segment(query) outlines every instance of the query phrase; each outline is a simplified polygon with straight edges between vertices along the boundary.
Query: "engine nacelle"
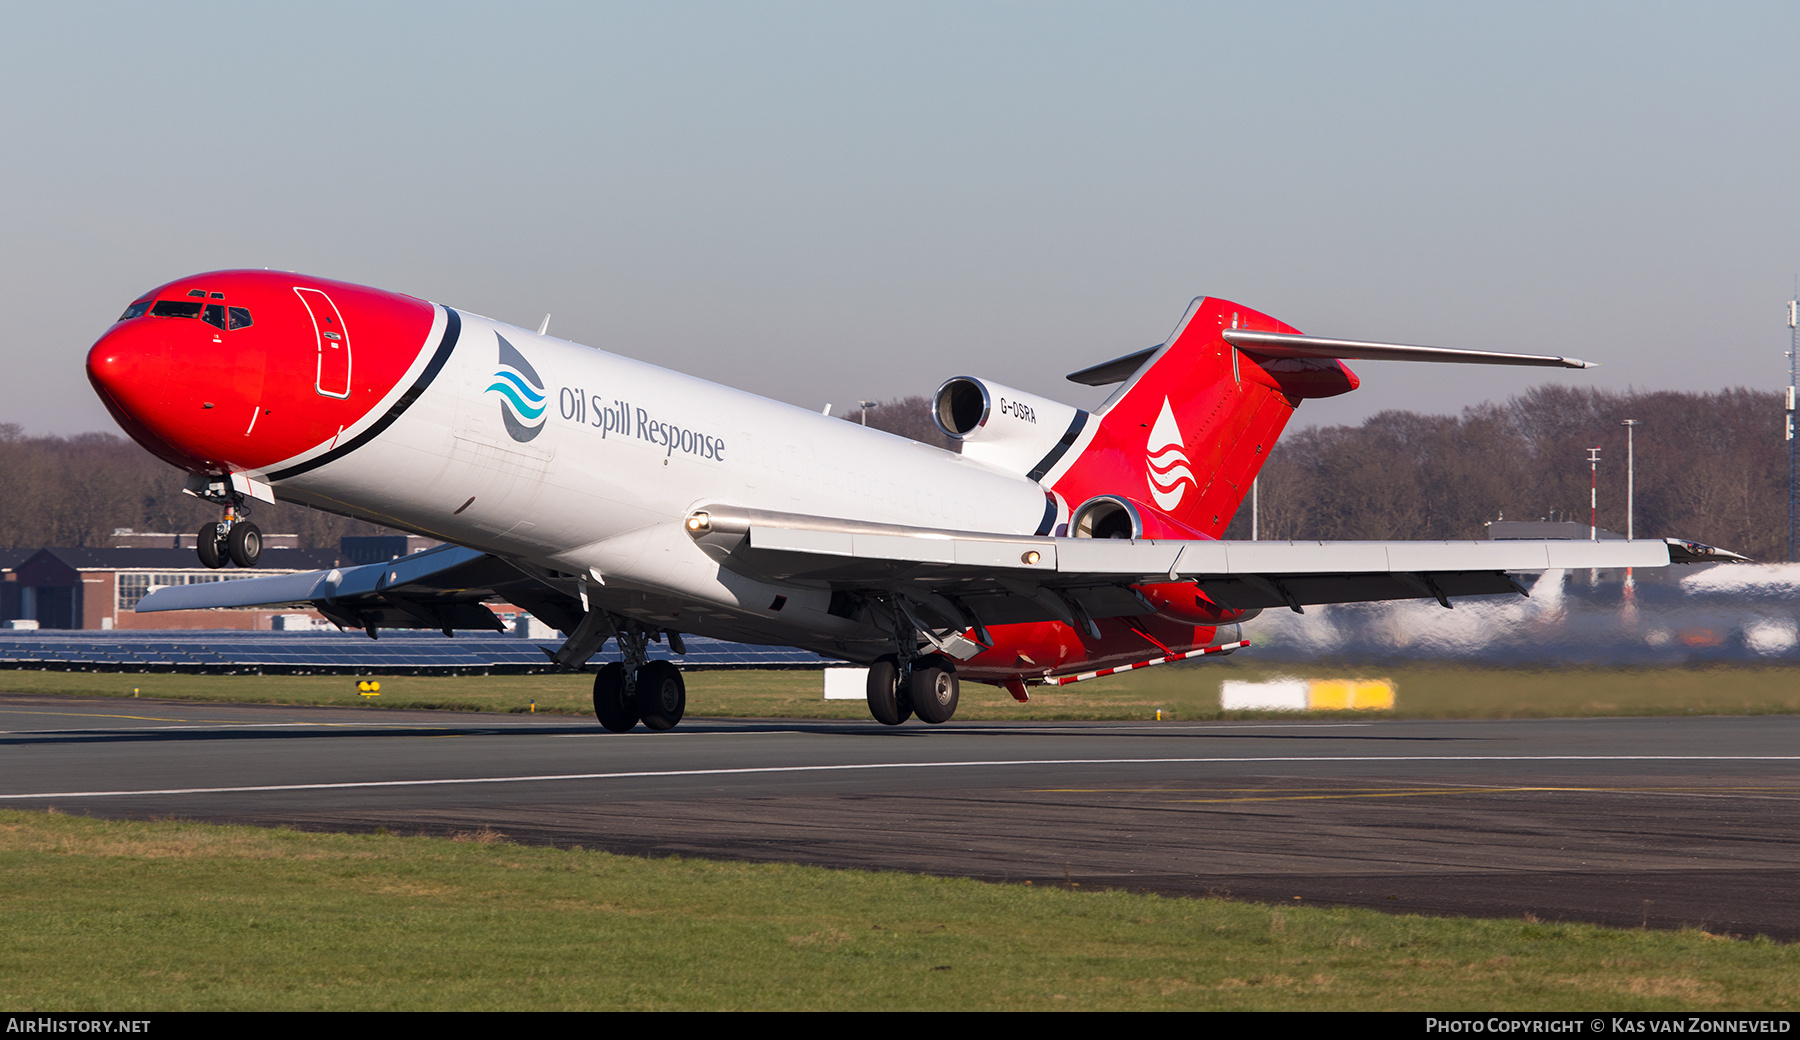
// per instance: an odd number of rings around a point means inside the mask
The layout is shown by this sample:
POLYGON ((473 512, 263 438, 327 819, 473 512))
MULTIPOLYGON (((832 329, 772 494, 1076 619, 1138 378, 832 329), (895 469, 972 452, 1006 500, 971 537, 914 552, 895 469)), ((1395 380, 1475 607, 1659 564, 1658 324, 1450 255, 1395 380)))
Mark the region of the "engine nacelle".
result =
POLYGON ((1170 517, 1149 505, 1125 496, 1108 494, 1095 496, 1082 503, 1071 512, 1067 533, 1070 538, 1101 538, 1207 540, 1209 536, 1170 517))
POLYGON ((1034 480, 1041 479, 1076 439, 1089 414, 1077 408, 976 377, 958 376, 945 381, 934 394, 932 412, 935 423, 947 436, 962 442, 962 455, 1003 469, 1023 474, 1034 480))
MULTIPOLYGON (((1078 538, 1103 538, 1209 540, 1207 536, 1169 517, 1147 504, 1120 495, 1098 495, 1084 502, 1072 511, 1067 536, 1078 538)), ((1137 586, 1136 591, 1161 617, 1186 624, 1210 626, 1244 621, 1257 616, 1261 609, 1240 610, 1216 604, 1202 594, 1193 582, 1171 582, 1137 586)))

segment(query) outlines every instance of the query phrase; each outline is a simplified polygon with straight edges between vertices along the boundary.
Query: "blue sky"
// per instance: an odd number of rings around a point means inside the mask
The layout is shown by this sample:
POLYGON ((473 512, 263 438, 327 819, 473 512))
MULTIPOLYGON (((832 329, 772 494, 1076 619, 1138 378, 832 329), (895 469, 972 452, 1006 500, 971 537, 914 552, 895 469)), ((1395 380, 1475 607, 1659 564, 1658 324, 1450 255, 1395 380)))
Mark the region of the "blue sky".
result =
POLYGON ((1650 389, 1785 385, 1785 307, 1800 269, 1799 9, 1792 5, 1520 4, 1055 4, 437 5, 51 5, 15 10, 0 46, 0 287, 10 319, 0 417, 39 434, 112 428, 80 370, 86 348, 135 294, 181 274, 233 266, 281 267, 404 291, 529 326, 551 311, 556 334, 810 407, 929 391, 950 374, 976 374, 1086 406, 1102 396, 1062 374, 1162 340, 1192 295, 1224 296, 1318 334, 1586 356, 1604 367, 1578 374, 1361 362, 1364 390, 1302 408, 1300 422, 1352 422, 1387 407, 1446 412, 1543 382, 1650 389))

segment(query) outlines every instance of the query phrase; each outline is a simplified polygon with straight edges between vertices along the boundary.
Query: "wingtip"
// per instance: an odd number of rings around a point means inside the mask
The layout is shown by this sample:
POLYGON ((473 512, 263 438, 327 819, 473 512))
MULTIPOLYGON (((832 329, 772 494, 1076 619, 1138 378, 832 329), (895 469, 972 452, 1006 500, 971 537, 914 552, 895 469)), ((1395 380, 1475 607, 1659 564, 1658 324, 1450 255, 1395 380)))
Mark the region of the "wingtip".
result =
POLYGON ((1665 538, 1672 563, 1717 562, 1749 562, 1749 558, 1725 549, 1677 538, 1665 538))

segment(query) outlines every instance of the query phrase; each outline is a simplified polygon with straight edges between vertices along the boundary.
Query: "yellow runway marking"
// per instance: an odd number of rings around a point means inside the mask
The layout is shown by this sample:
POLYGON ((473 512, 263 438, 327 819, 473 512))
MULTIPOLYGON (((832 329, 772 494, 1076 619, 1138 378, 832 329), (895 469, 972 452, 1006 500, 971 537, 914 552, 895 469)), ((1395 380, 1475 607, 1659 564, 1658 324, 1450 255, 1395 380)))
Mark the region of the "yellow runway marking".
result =
POLYGON ((167 722, 187 722, 192 720, 172 718, 99 713, 92 713, 29 711, 12 709, 0 709, 0 714, 46 715, 64 717, 89 717, 130 719, 167 722))

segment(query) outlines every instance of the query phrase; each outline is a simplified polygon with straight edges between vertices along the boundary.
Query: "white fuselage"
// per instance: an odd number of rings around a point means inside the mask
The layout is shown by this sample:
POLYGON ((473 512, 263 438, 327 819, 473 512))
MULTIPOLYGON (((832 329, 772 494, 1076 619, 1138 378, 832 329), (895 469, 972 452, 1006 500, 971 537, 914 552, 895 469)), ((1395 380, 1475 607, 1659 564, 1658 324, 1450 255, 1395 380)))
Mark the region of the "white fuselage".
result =
POLYGON ((340 460, 280 482, 279 496, 590 578, 598 595, 627 613, 665 617, 679 612, 686 631, 764 635, 769 642, 816 643, 822 635, 850 636, 849 623, 824 612, 829 590, 772 586, 725 571, 684 533, 682 520, 699 506, 725 506, 922 527, 1016 534, 1037 532, 1045 513, 1045 492, 1037 482, 939 448, 461 311, 462 329, 453 353, 431 385, 389 429, 340 460), (541 383, 541 416, 509 422, 499 381, 503 338, 541 383), (794 601, 778 613, 768 608, 777 594, 794 601))

